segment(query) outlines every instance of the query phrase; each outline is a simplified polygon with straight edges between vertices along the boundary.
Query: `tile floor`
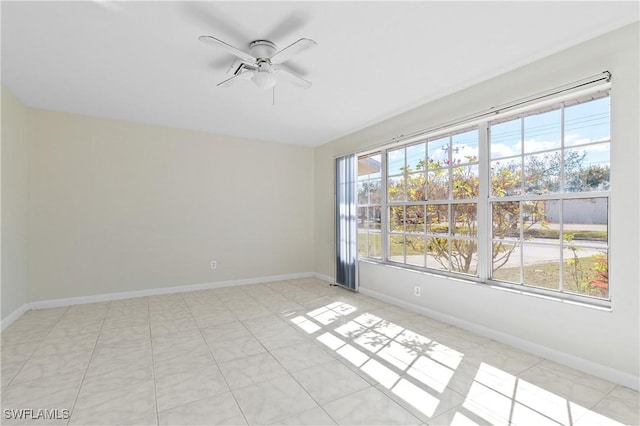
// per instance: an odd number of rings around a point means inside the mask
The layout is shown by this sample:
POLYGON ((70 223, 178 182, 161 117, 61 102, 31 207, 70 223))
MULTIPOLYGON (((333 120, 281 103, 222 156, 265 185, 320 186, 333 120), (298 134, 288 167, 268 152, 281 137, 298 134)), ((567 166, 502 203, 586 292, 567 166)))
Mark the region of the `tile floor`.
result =
POLYGON ((640 423, 638 392, 560 365, 420 315, 313 279, 303 279, 31 311, 26 313, 2 333, 2 424, 139 424, 164 425, 245 424, 416 424, 579 425, 640 423))

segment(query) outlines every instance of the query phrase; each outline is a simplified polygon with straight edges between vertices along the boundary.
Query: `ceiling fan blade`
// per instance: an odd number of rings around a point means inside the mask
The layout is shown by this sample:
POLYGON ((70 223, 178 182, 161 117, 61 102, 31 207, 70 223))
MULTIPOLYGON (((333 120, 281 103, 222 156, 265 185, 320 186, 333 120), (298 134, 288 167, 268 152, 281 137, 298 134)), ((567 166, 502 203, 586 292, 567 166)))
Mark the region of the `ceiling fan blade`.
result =
POLYGON ((230 53, 234 55, 239 58, 249 62, 255 62, 258 60, 251 55, 236 48, 223 41, 211 36, 200 36, 199 39, 201 42, 212 45, 221 47, 225 49, 230 53))
POLYGON ((232 86, 236 81, 241 80, 249 80, 253 77, 253 72, 251 71, 246 71, 236 75, 217 84, 217 87, 221 87, 224 88, 232 86))
POLYGON ((287 17, 274 28, 270 31, 266 33, 265 40, 280 40, 285 39, 292 34, 302 29, 307 20, 307 17, 305 13, 296 10, 287 17))
POLYGON ((299 76, 293 72, 287 67, 283 65, 278 65, 274 67, 274 71, 278 77, 282 76, 286 80, 298 87, 305 89, 311 88, 312 83, 299 76))
POLYGON ((277 52, 270 58, 272 63, 277 64, 283 63, 292 57, 304 51, 317 46, 317 44, 314 40, 303 38, 277 52))

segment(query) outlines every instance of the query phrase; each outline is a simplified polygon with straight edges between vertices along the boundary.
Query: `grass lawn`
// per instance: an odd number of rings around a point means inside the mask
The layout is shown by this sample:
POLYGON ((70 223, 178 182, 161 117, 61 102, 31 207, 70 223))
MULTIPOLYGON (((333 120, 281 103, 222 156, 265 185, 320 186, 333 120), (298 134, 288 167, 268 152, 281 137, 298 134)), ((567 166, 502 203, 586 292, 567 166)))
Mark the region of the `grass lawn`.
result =
MULTIPOLYGON (((560 262, 548 262, 544 263, 524 266, 524 282, 528 285, 557 290, 559 289, 560 262)), ((605 296, 597 291, 597 289, 581 288, 576 282, 574 266, 565 262, 563 269, 563 282, 564 290, 581 294, 586 294, 598 296, 605 296)), ((494 272, 493 279, 514 283, 521 283, 520 278, 520 267, 503 267, 494 272)), ((579 279, 588 280, 593 273, 591 271, 596 265, 598 256, 580 257, 578 266, 580 270, 576 273, 579 279)))

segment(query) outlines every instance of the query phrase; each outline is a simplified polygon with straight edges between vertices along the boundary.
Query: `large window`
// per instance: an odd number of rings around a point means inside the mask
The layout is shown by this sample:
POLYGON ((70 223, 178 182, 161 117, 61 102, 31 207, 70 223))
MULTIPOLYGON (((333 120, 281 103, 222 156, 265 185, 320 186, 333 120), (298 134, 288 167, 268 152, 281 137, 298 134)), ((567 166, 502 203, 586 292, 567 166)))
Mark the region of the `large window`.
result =
POLYGON ((359 205, 359 256, 445 274, 462 274, 473 280, 512 287, 528 287, 531 291, 603 299, 609 299, 608 262, 610 111, 608 91, 600 91, 581 98, 536 108, 517 115, 503 115, 499 118, 411 143, 387 148, 359 157, 358 181, 359 205))
POLYGON ((546 111, 537 111, 491 123, 489 133, 491 163, 492 261, 492 277, 497 280, 576 294, 608 298, 608 220, 610 129, 609 96, 598 97, 557 105, 546 111))

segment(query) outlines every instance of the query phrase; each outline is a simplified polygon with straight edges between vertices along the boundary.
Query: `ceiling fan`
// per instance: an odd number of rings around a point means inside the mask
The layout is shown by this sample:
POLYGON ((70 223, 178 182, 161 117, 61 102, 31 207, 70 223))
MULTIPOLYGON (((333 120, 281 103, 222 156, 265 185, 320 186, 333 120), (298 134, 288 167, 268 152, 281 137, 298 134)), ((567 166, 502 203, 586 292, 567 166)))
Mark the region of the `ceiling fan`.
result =
POLYGON ((313 39, 302 38, 281 50, 277 50, 277 46, 273 42, 266 40, 255 40, 250 43, 248 53, 212 36, 200 36, 199 40, 204 43, 223 48, 238 58, 234 62, 228 72, 233 76, 217 84, 218 87, 228 87, 240 80, 252 80, 259 88, 266 89, 274 87, 278 78, 283 77, 293 84, 305 89, 311 87, 311 83, 300 76, 284 63, 292 57, 317 45, 313 39))

